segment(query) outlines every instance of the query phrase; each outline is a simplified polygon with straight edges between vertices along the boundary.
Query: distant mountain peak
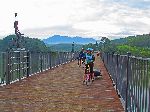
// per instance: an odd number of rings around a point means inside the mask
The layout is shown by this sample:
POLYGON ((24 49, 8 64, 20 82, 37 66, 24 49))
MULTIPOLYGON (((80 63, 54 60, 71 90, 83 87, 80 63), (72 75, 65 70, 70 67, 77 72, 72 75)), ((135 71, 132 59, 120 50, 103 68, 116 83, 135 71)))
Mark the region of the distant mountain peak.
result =
POLYGON ((91 38, 85 38, 77 36, 73 37, 65 36, 57 35, 53 35, 55 36, 52 36, 46 39, 43 39, 43 42, 47 44, 52 44, 67 43, 72 43, 73 42, 77 44, 83 44, 94 43, 97 41, 95 39, 91 38))

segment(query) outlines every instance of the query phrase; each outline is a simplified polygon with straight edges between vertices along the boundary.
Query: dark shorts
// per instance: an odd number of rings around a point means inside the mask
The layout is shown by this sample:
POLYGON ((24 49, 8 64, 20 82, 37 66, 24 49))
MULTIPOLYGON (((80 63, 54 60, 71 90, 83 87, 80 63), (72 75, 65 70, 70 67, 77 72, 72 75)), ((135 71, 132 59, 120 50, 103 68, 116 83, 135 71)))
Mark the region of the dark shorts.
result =
POLYGON ((79 57, 79 60, 85 62, 85 58, 83 57, 79 57))
POLYGON ((85 75, 88 71, 86 70, 89 69, 89 72, 92 73, 93 73, 93 65, 95 64, 91 63, 89 63, 84 66, 86 66, 85 71, 85 75))

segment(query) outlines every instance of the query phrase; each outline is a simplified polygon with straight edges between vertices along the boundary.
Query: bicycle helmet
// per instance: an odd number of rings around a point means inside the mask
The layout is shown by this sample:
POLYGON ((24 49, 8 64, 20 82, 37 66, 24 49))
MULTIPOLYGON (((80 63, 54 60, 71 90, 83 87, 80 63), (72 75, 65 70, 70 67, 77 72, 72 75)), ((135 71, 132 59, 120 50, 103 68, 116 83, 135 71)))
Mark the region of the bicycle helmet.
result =
POLYGON ((87 51, 93 51, 93 49, 91 48, 87 48, 87 51))

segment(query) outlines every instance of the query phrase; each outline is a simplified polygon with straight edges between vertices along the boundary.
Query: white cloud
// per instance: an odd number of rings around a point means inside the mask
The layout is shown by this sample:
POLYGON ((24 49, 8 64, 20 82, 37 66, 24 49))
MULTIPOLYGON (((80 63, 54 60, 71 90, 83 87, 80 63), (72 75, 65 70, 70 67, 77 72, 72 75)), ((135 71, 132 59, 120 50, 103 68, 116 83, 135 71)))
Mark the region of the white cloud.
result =
POLYGON ((76 35, 81 36, 91 36, 95 37, 103 36, 107 36, 111 38, 122 36, 133 35, 147 33, 150 31, 150 13, 148 5, 150 1, 144 1, 140 0, 138 1, 132 0, 128 1, 118 0, 10 0, 4 0, 0 2, 0 12, 1 16, 0 21, 0 34, 1 36, 9 34, 14 32, 13 24, 14 20, 14 13, 18 11, 18 15, 19 25, 20 31, 29 36, 39 38, 44 38, 50 35, 58 34, 76 36, 76 35))

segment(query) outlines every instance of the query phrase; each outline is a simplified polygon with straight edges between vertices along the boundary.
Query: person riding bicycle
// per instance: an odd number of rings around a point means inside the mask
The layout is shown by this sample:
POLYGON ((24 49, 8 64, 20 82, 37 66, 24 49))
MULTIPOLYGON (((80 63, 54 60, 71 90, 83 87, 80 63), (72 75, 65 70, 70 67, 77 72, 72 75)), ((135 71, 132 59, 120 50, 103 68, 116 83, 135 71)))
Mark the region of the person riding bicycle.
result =
POLYGON ((90 69, 90 75, 93 82, 94 78, 93 67, 94 66, 95 56, 92 54, 93 50, 92 48, 88 48, 87 50, 85 63, 86 69, 85 67, 85 72, 84 79, 83 79, 84 81, 87 73, 87 69, 90 69))
POLYGON ((84 48, 82 48, 80 53, 79 54, 79 66, 81 66, 81 62, 83 65, 85 63, 85 59, 86 55, 85 56, 84 48))

